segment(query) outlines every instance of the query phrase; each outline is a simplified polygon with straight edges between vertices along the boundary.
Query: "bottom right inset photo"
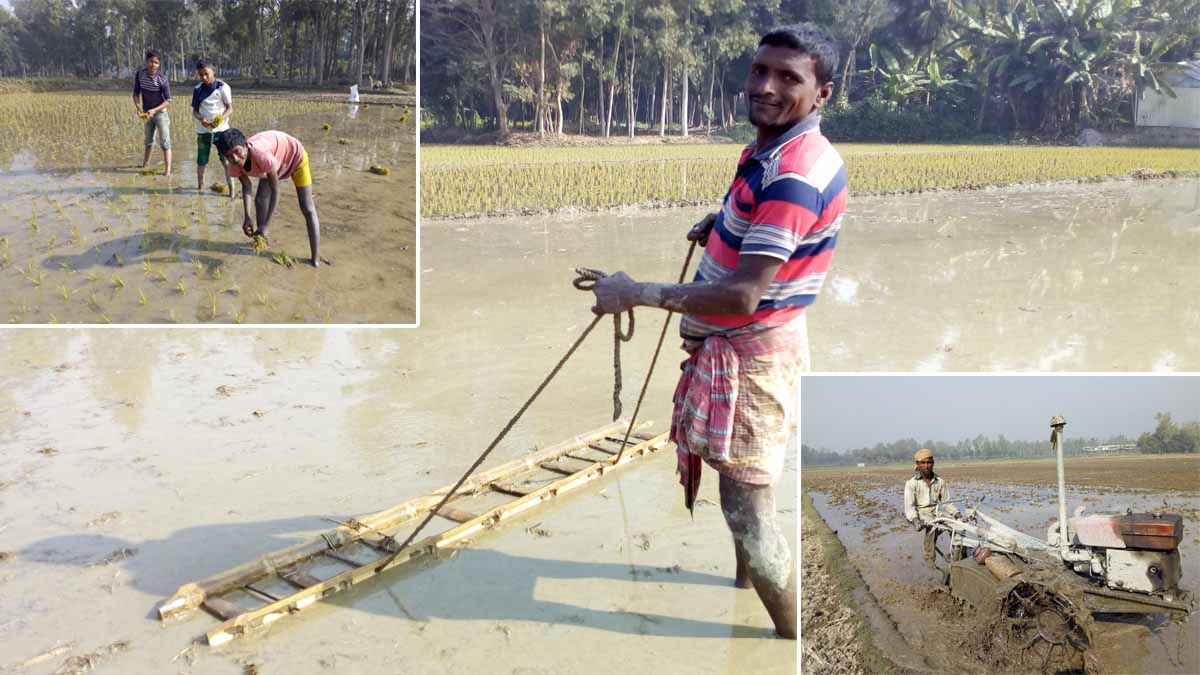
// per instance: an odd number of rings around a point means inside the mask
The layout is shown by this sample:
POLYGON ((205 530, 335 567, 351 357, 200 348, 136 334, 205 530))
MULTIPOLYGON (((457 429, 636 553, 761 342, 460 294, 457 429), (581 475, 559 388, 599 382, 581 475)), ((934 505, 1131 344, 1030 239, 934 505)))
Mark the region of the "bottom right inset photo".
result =
POLYGON ((1200 377, 1163 375, 805 375, 801 387, 801 672, 808 674, 868 672, 973 673, 1200 673, 1200 631, 1197 601, 1200 578, 1200 377))

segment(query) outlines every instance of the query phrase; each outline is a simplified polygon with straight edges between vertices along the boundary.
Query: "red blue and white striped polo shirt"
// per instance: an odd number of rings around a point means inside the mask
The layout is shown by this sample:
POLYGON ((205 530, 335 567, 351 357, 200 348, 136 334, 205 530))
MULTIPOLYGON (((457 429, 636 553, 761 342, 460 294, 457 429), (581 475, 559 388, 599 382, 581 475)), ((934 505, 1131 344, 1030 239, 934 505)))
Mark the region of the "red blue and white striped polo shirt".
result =
POLYGON ((847 200, 847 174, 842 158, 819 129, 820 116, 814 112, 760 150, 752 144, 742 152, 735 177, 725 197, 694 280, 717 282, 734 274, 741 254, 766 255, 784 261, 752 315, 684 315, 679 331, 686 340, 701 340, 709 335, 751 325, 779 326, 799 316, 817 297, 830 266, 847 200))

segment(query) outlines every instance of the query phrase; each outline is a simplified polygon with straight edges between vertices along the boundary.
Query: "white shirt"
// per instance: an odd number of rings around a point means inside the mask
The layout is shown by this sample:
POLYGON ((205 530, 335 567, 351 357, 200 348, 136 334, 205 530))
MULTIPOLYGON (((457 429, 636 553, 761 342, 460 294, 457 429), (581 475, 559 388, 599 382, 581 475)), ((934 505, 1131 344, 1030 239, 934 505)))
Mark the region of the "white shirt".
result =
MULTIPOLYGON (((210 94, 199 103, 198 113, 202 119, 212 120, 217 114, 224 114, 227 106, 232 106, 231 89, 227 83, 218 80, 214 83, 216 87, 210 94)), ((229 121, 223 120, 221 125, 210 129, 201 124, 200 120, 196 120, 197 134, 208 134, 222 132, 230 128, 229 121)), ((199 91, 203 85, 203 83, 196 85, 194 90, 199 91)))
POLYGON ((917 518, 924 522, 934 517, 934 507, 940 502, 946 505, 948 513, 957 514, 959 510, 950 504, 946 504, 949 500, 949 494, 947 485, 940 477, 935 474, 932 480, 927 484, 920 474, 916 474, 906 482, 904 488, 904 510, 905 518, 911 522, 917 518))

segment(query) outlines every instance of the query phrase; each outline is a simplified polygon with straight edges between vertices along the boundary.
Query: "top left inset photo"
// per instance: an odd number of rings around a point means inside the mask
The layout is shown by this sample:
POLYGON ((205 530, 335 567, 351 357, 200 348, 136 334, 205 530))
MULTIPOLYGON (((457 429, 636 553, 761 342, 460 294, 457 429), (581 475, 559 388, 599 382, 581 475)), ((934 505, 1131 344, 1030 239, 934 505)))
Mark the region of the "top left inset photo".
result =
POLYGON ((63 4, 0 0, 0 269, 0 318, 8 324, 416 324, 418 320, 418 237, 416 215, 416 3, 409 0, 347 3, 207 3, 190 0, 63 4))

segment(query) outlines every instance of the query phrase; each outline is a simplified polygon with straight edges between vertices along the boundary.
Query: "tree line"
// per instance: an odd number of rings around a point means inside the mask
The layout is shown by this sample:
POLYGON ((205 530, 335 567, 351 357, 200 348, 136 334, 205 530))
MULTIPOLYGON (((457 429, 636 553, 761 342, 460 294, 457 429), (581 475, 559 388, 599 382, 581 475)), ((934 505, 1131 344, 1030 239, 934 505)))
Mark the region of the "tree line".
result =
POLYGON ((223 77, 252 78, 257 84, 266 81, 313 84, 379 81, 389 86, 393 82, 415 82, 415 0, 11 0, 12 13, 0 5, 0 75, 25 77, 129 77, 142 65, 146 48, 158 50, 164 71, 172 80, 192 78, 195 59, 202 57, 216 65, 223 77))
POLYGON ((508 135, 513 129, 548 134, 577 133, 633 136, 636 132, 683 135, 733 126, 748 62, 762 32, 781 23, 811 20, 830 28, 841 54, 832 116, 858 109, 864 115, 913 115, 967 132, 1065 134, 1087 125, 1105 128, 1130 123, 1142 89, 1171 90, 1161 76, 1173 61, 1195 58, 1200 45, 1200 3, 1191 0, 426 0, 422 1, 422 104, 435 126, 508 135))
MULTIPOLYGON (((916 449, 930 448, 937 459, 970 460, 1053 456, 1047 433, 1046 440, 1009 440, 1002 434, 994 438, 980 435, 973 438, 950 442, 930 440, 922 442, 909 438, 839 452, 801 444, 801 465, 851 465, 859 463, 880 464, 911 462, 916 449)), ((1135 442, 1123 435, 1106 439, 1066 437, 1063 442, 1064 455, 1079 455, 1085 453, 1085 448, 1107 445, 1136 445, 1136 452, 1148 454, 1200 452, 1200 421, 1192 421, 1179 424, 1173 421, 1169 413, 1155 414, 1156 426, 1155 431, 1142 433, 1135 442)))

